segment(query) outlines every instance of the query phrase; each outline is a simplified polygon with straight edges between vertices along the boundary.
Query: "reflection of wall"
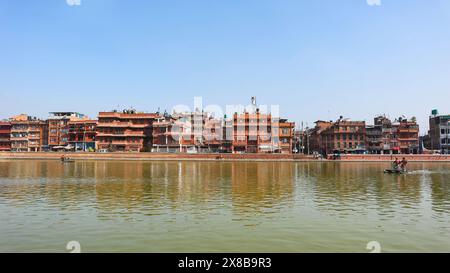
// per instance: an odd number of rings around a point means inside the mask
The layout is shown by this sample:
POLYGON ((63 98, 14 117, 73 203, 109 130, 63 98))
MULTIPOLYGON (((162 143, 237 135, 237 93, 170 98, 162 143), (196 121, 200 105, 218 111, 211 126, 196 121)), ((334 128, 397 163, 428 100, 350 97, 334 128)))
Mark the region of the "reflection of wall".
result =
POLYGON ((265 209, 271 209, 278 205, 292 200, 294 193, 294 164, 290 163, 258 162, 253 162, 241 163, 235 162, 231 163, 232 181, 232 193, 233 207, 236 212, 246 213, 262 211, 265 209))
POLYGON ((371 209, 383 215, 394 210, 406 213, 430 201, 433 211, 450 211, 449 192, 450 194, 448 164, 439 164, 411 163, 409 168, 419 172, 406 175, 386 175, 381 172, 390 163, 321 163, 315 162, 301 163, 279 162, 187 162, 165 161, 157 162, 81 161, 70 164, 62 164, 57 161, 17 161, 0 161, 0 199, 16 204, 31 205, 38 202, 63 210, 85 206, 94 206, 97 213, 102 214, 120 215, 130 213, 150 214, 154 212, 167 213, 187 211, 204 215, 205 210, 218 210, 226 212, 229 208, 233 214, 247 217, 277 211, 294 204, 294 198, 304 199, 307 207, 329 212, 346 212, 352 214, 364 213, 371 209), (421 174, 420 170, 429 170, 421 174))

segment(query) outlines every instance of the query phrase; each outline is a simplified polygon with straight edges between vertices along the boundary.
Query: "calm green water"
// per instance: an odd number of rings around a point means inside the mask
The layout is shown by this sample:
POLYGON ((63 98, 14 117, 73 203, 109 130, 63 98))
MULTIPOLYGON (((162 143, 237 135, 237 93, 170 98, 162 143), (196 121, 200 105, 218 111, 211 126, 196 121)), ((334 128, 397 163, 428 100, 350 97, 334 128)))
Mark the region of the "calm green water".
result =
POLYGON ((410 164, 411 173, 406 175, 388 175, 381 172, 389 163, 287 163, 199 162, 122 162, 88 161, 65 164, 55 161, 0 161, 0 252, 67 252, 66 245, 69 241, 80 241, 83 252, 369 252, 366 248, 368 241, 379 241, 383 252, 450 252, 450 164, 440 163, 410 164))

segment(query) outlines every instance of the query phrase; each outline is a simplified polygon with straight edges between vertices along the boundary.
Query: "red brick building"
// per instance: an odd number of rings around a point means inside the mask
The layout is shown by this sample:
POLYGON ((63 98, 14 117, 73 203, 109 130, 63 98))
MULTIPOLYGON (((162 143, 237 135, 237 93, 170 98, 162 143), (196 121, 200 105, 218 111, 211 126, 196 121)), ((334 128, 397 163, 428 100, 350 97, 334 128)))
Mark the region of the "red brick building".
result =
POLYGON ((48 131, 48 144, 50 149, 55 150, 69 150, 73 148, 69 144, 69 122, 72 121, 86 120, 88 118, 82 114, 75 112, 50 112, 51 116, 47 119, 49 128, 48 131))
POLYGON ((10 151, 11 149, 11 143, 10 139, 11 131, 11 124, 8 122, 4 122, 0 121, 0 151, 10 151))
POLYGON ((317 138, 315 141, 319 147, 318 152, 322 154, 341 153, 366 153, 366 126, 365 121, 352 121, 341 117, 335 122, 330 123, 326 122, 320 123, 322 129, 318 130, 317 138))
POLYGON ((97 120, 79 120, 77 121, 68 121, 69 131, 69 145, 73 147, 75 151, 96 151, 96 134, 97 120))
POLYGON ((226 121, 226 129, 227 135, 226 140, 230 139, 230 127, 232 131, 231 152, 236 153, 292 153, 295 123, 289 122, 285 119, 274 118, 271 114, 263 114, 257 110, 253 113, 246 112, 241 114, 235 113, 231 121, 229 120, 226 121))
POLYGON ((153 136, 152 134, 154 121, 160 116, 155 113, 140 113, 133 110, 125 110, 122 112, 115 111, 111 112, 100 112, 98 117, 97 130, 97 137, 96 135, 98 149, 106 151, 138 152, 151 151, 153 143, 153 136))
POLYGON ((400 153, 405 154, 419 154, 419 125, 414 121, 409 120, 401 118, 394 124, 393 123, 394 131, 399 147, 400 153))
POLYGON ((48 126, 47 122, 39 119, 35 117, 31 117, 27 115, 23 114, 10 118, 11 128, 11 151, 20 152, 34 152, 43 151, 47 145, 47 140, 48 126))
POLYGON ((166 114, 157 118, 157 119, 153 124, 153 152, 217 152, 221 149, 222 143, 222 131, 223 129, 221 120, 212 118, 208 113, 197 111, 198 112, 178 113, 171 115, 166 114))

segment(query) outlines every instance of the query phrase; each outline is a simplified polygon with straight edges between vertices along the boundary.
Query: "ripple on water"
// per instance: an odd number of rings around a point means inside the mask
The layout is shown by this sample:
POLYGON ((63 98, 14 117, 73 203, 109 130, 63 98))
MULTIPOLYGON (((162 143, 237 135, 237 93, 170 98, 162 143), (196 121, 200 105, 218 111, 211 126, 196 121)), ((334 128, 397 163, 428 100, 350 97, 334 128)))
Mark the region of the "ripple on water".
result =
POLYGON ((380 173, 386 166, 382 163, 361 164, 234 162, 207 163, 197 162, 80 162, 67 166, 47 161, 0 161, 0 211, 2 218, 1 248, 21 250, 28 248, 37 251, 56 251, 54 247, 68 240, 81 239, 88 251, 166 251, 180 252, 214 251, 229 252, 237 251, 268 252, 337 251, 366 252, 365 245, 370 241, 379 240, 386 251, 439 251, 450 249, 449 243, 441 238, 449 235, 450 207, 449 165, 411 163, 412 174, 402 176, 390 176, 380 173))

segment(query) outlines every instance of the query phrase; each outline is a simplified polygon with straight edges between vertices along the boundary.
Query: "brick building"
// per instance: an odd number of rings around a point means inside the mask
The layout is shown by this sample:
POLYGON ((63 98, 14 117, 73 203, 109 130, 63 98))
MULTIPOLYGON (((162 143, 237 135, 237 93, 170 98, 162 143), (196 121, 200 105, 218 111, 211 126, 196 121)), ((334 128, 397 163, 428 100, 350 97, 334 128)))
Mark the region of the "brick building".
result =
POLYGON ((49 129, 48 134, 48 145, 51 150, 72 150, 73 148, 69 143, 69 122, 74 121, 85 120, 88 118, 84 115, 76 112, 51 112, 50 115, 51 115, 47 120, 49 129))
POLYGON ((318 121, 316 123, 316 127, 310 130, 308 134, 310 138, 309 143, 310 147, 309 148, 310 152, 316 152, 324 155, 334 153, 366 153, 366 126, 365 121, 353 121, 340 117, 336 122, 318 121))
POLYGON ((413 120, 408 120, 403 118, 399 118, 393 125, 393 133, 395 134, 394 138, 396 138, 399 146, 399 151, 403 154, 418 154, 420 149, 419 148, 419 125, 413 120))
POLYGON ((11 126, 10 122, 6 122, 0 121, 0 151, 10 151, 11 149, 11 143, 10 138, 11 130, 11 126))
POLYGON ((31 117, 25 114, 23 114, 10 118, 11 128, 11 134, 10 138, 11 142, 11 151, 18 152, 36 152, 45 150, 47 146, 48 123, 35 117, 31 117))
POLYGON ((295 125, 296 124, 285 119, 276 118, 269 114, 260 113, 258 109, 254 112, 235 113, 231 120, 226 120, 225 124, 226 140, 231 140, 231 152, 236 153, 292 153, 293 149, 294 129, 295 125), (230 129, 232 133, 230 135, 230 129))
POLYGON ((175 113, 172 115, 165 114, 157 118, 153 125, 153 147, 152 151, 157 152, 215 152, 219 152, 222 147, 222 120, 215 119, 207 113, 200 111, 195 112, 181 113, 175 113))
POLYGON ((77 121, 68 121, 69 133, 69 139, 68 144, 76 151, 96 151, 96 134, 97 120, 79 120, 77 121))
POLYGON ((152 133, 153 129, 153 124, 161 115, 154 113, 140 113, 132 109, 121 112, 114 111, 110 112, 100 112, 98 117, 97 130, 97 137, 96 135, 98 149, 112 152, 116 151, 129 152, 140 152, 151 151, 153 143, 153 137, 152 133))

